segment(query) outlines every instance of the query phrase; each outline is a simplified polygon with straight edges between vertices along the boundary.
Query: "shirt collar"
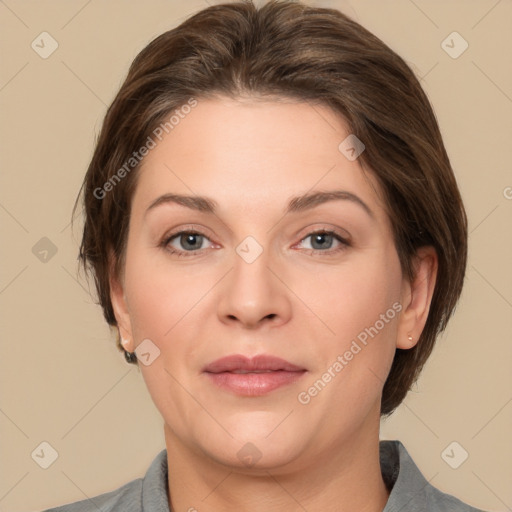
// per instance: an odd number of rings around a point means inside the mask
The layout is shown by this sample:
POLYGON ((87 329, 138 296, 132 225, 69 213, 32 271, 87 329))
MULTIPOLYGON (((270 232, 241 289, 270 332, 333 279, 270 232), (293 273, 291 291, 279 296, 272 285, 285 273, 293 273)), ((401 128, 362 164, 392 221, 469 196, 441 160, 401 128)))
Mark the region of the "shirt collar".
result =
POLYGON ((165 448, 155 458, 147 471, 142 484, 142 512, 169 512, 168 485, 168 475, 167 452, 165 448))
POLYGON ((426 495, 426 491, 430 484, 424 477, 414 462, 404 446, 400 441, 395 440, 393 441, 380 441, 380 458, 382 475, 388 489, 392 486, 391 492, 383 512, 397 512, 406 510, 410 512, 427 510, 426 495))

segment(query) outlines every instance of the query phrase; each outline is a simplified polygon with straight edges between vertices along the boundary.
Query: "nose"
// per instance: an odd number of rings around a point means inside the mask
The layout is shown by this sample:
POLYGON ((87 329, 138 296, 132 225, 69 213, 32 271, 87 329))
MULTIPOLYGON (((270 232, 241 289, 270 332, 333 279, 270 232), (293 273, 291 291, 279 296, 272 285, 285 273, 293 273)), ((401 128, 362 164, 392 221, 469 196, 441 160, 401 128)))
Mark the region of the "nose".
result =
POLYGON ((261 326, 276 327, 289 321, 291 313, 290 289, 286 285, 286 275, 276 259, 272 259, 268 251, 264 250, 252 263, 247 261, 236 253, 233 259, 233 267, 224 279, 222 285, 218 291, 219 297, 217 310, 220 321, 227 324, 238 324, 246 329, 257 329, 261 326))

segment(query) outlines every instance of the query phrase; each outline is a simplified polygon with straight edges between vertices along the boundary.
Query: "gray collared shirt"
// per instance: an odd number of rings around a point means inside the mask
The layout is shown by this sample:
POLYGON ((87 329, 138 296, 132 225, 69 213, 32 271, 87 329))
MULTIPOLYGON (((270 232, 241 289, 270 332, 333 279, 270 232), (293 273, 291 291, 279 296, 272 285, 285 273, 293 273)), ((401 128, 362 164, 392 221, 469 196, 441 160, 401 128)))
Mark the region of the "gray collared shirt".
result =
MULTIPOLYGON (((454 497, 438 490, 425 479, 402 443, 396 441, 380 441, 380 459, 383 478, 391 492, 383 512, 485 512, 468 505, 454 497)), ((164 449, 156 456, 143 478, 136 479, 115 490, 95 497, 43 511, 45 512, 169 512, 169 503, 167 491, 168 480, 167 465, 167 451, 164 449)))

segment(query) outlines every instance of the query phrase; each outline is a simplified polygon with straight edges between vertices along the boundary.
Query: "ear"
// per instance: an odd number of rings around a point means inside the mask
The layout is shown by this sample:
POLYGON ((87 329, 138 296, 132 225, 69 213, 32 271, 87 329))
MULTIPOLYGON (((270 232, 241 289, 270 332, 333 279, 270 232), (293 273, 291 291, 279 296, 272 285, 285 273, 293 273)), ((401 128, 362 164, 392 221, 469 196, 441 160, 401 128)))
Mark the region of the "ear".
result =
POLYGON ((123 277, 117 276, 115 270, 115 259, 112 251, 109 251, 109 274, 110 298, 116 319, 121 338, 121 341, 125 340, 127 341, 123 346, 127 351, 132 352, 134 351, 134 342, 129 311, 127 305, 124 289, 124 281, 123 277))
POLYGON ((402 286, 401 302, 403 307, 398 327, 397 340, 396 347, 402 349, 409 349, 416 345, 423 330, 427 319, 434 290, 436 281, 438 266, 438 256, 433 246, 426 246, 418 249, 414 262, 415 274, 413 281, 411 283, 405 276, 402 286))

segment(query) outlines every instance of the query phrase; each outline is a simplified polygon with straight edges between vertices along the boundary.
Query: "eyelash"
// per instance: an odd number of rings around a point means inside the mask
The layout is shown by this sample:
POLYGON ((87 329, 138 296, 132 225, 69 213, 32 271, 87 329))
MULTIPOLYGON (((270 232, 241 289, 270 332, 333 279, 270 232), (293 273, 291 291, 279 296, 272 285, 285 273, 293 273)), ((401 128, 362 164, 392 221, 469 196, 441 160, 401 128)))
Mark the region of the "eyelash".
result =
MULTIPOLYGON (((179 257, 187 257, 194 256, 203 249, 198 249, 194 251, 183 251, 173 248, 169 245, 172 240, 184 234, 191 235, 199 235, 209 240, 209 238, 203 233, 193 230, 183 230, 165 237, 159 245, 168 252, 179 257)), ((339 234, 331 230, 321 229, 309 233, 299 241, 301 242, 312 236, 319 234, 333 235, 335 239, 339 241, 342 244, 336 249, 325 250, 311 249, 306 249, 311 254, 323 253, 329 255, 336 254, 351 246, 348 240, 340 236, 339 234)))

